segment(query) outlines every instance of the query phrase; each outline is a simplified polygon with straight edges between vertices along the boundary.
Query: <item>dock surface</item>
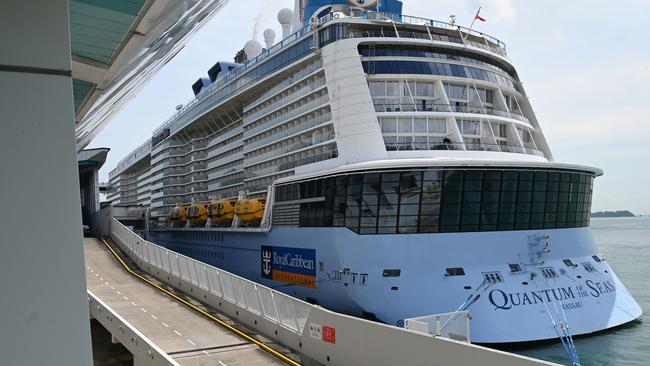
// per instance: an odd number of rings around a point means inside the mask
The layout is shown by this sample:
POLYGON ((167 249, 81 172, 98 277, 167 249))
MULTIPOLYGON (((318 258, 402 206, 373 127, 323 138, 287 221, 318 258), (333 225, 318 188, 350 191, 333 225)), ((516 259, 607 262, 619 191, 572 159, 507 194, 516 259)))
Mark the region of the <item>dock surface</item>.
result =
POLYGON ((93 238, 85 238, 84 247, 86 269, 87 287, 93 293, 181 365, 195 366, 202 365, 218 365, 222 366, 239 365, 285 365, 281 361, 256 346, 197 313, 131 275, 124 268, 108 250, 101 241, 93 238))

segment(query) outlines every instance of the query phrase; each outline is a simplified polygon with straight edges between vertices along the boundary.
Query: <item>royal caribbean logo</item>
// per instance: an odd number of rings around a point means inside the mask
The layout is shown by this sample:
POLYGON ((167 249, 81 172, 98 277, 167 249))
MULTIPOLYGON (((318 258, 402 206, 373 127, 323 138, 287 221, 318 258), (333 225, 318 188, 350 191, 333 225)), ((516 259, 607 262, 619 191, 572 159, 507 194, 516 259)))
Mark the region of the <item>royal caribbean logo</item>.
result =
POLYGON ((303 287, 312 288, 316 288, 316 272, 315 268, 316 258, 316 251, 313 249, 266 246, 261 246, 261 276, 263 278, 303 287))

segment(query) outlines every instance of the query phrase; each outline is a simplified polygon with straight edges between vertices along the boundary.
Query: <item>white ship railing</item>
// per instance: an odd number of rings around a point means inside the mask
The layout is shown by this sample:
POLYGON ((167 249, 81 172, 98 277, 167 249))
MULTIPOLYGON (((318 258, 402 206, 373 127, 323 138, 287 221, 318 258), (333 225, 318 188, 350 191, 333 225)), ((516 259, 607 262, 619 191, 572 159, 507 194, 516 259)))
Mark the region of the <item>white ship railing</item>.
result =
POLYGON ((124 158, 117 164, 117 167, 109 172, 109 179, 113 178, 120 173, 125 170, 135 162, 139 160, 146 155, 150 154, 151 150, 151 140, 147 139, 145 142, 124 158))
MULTIPOLYGON (((323 25, 329 21, 341 19, 360 19, 367 20, 388 21, 396 23, 426 26, 433 29, 443 29, 454 32, 458 32, 459 39, 457 43, 465 43, 469 45, 489 50, 502 56, 507 57, 506 48, 506 44, 496 38, 475 30, 449 23, 425 18, 381 12, 366 11, 355 9, 349 9, 342 12, 339 11, 328 14, 319 19, 319 24, 323 25), (470 34, 484 41, 483 43, 474 41, 466 38, 470 34)), ((429 32, 425 34, 414 32, 400 30, 397 37, 409 38, 434 39, 450 42, 456 41, 445 38, 440 38, 441 35, 429 32)), ((372 36, 367 32, 353 32, 349 36, 355 38, 372 36)), ((371 37, 385 37, 384 33, 379 32, 371 37)))
POLYGON ((88 289, 89 314, 101 324, 105 329, 109 331, 112 337, 126 348, 134 357, 137 364, 156 366, 180 366, 180 364, 167 354, 117 312, 102 301, 99 297, 88 289))
POLYGON ((529 120, 521 114, 514 112, 501 110, 493 107, 488 107, 468 106, 444 104, 436 104, 428 103, 424 104, 420 103, 390 103, 374 102, 375 111, 380 113, 397 112, 428 112, 469 113, 483 115, 489 115, 515 119, 530 124, 529 120))
POLYGON ((470 342, 470 315, 469 311, 458 311, 405 319, 405 328, 416 331, 436 336, 440 336, 464 342, 470 342))
POLYGON ((495 144, 471 142, 459 143, 452 142, 448 143, 442 142, 438 143, 432 142, 384 142, 387 151, 408 151, 431 150, 441 150, 458 151, 462 150, 471 151, 502 152, 525 154, 545 157, 543 152, 533 148, 508 145, 495 144))
POLYGON ((440 360, 440 365, 475 365, 479 359, 482 366, 555 365, 547 362, 481 347, 445 338, 336 313, 308 303, 154 244, 143 239, 113 217, 101 225, 108 225, 111 238, 143 271, 209 305, 298 353, 305 363, 332 365, 362 365, 393 366, 397 364, 430 365, 433 360, 440 360))

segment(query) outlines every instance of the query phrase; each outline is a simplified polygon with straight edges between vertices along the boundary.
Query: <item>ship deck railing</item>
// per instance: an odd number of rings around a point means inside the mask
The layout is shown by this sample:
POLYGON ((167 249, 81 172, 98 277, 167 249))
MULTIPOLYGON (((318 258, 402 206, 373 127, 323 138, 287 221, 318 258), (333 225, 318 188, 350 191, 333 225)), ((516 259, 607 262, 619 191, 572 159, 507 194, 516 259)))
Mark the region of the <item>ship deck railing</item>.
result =
POLYGON ((448 42, 455 42, 469 45, 489 50, 502 56, 507 58, 506 48, 506 44, 496 38, 475 30, 449 23, 420 17, 381 12, 367 11, 356 9, 350 9, 344 12, 335 12, 324 16, 318 20, 321 25, 333 20, 344 19, 361 19, 368 20, 387 21, 399 24, 426 26, 433 29, 434 33, 427 34, 431 32, 424 33, 404 31, 398 31, 398 35, 390 32, 352 32, 353 38, 370 37, 392 37, 441 40, 448 42), (442 29, 453 32, 457 32, 460 39, 447 39, 440 35, 435 33, 435 29, 442 29), (483 43, 468 39, 469 35, 485 40, 483 43), (341 13, 345 14, 341 19, 341 13))
POLYGON ((533 148, 509 145, 469 142, 462 143, 462 142, 405 142, 385 142, 386 151, 411 151, 426 150, 471 151, 500 152, 516 153, 540 156, 545 157, 543 152, 533 148))
POLYGON ((460 105, 438 104, 427 103, 423 104, 420 102, 426 100, 418 100, 414 103, 374 103, 375 112, 450 112, 463 113, 484 114, 515 119, 529 124, 528 119, 522 115, 515 112, 502 110, 492 107, 466 106, 460 105))

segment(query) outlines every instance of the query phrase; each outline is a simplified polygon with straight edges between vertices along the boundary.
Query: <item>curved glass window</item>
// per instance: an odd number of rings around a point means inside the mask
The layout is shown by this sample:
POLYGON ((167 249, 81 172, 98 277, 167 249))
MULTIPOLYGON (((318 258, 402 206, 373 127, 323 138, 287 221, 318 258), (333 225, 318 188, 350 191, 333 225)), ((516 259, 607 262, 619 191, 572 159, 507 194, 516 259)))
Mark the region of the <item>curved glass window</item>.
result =
POLYGON ((438 62, 414 61, 401 61, 362 61, 364 72, 368 73, 370 63, 374 63, 374 74, 408 74, 431 75, 449 76, 488 81, 515 89, 515 85, 511 78, 502 75, 495 72, 474 67, 438 62))
POLYGON ((367 45, 363 45, 359 46, 359 52, 362 57, 414 57, 456 62, 468 64, 472 64, 515 78, 515 74, 507 71, 497 62, 489 58, 472 53, 455 50, 444 49, 444 50, 427 47, 404 45, 377 44, 372 49, 367 45))
POLYGON ((593 176, 585 172, 558 170, 524 169, 478 169, 433 168, 396 171, 370 172, 344 175, 276 186, 276 202, 301 201, 299 225, 305 227, 346 227, 360 234, 376 234, 497 231, 568 228, 589 226, 593 176))

